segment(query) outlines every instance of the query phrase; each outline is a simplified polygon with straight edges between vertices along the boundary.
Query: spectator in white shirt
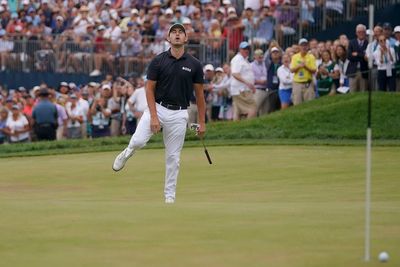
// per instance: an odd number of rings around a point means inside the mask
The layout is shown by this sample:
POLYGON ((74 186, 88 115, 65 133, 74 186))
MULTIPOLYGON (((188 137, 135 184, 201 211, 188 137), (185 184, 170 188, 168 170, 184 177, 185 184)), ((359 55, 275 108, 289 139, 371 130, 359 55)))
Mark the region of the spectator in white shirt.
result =
POLYGON ((6 122, 6 128, 5 133, 10 136, 10 142, 13 143, 17 143, 28 142, 30 137, 30 128, 29 123, 27 119, 24 115, 22 115, 20 111, 20 107, 16 104, 13 104, 11 110, 11 114, 8 118, 6 122))
POLYGON ((281 104, 281 109, 285 109, 289 107, 292 102, 291 98, 292 92, 293 73, 290 70, 290 64, 291 60, 289 55, 285 53, 282 57, 282 61, 283 65, 280 66, 277 71, 277 75, 279 80, 279 97, 281 104))
POLYGON ((71 94, 69 100, 71 104, 67 106, 68 121, 67 122, 67 138, 70 139, 74 139, 81 138, 81 124, 83 121, 83 111, 77 103, 78 102, 78 98, 75 94, 71 94))
POLYGON ((255 79, 253 71, 251 65, 248 60, 250 50, 250 46, 248 42, 241 42, 239 46, 239 52, 232 58, 231 63, 231 68, 232 76, 231 81, 230 92, 232 96, 233 104, 233 120, 238 121, 242 115, 246 115, 247 118, 251 118, 256 116, 256 103, 254 98, 255 88, 255 79))
POLYGON ((375 61, 378 67, 378 86, 380 91, 387 91, 387 87, 393 93, 396 89, 396 69, 395 71, 396 55, 394 49, 387 41, 385 35, 382 34, 378 39, 379 43, 379 48, 373 53, 375 61))

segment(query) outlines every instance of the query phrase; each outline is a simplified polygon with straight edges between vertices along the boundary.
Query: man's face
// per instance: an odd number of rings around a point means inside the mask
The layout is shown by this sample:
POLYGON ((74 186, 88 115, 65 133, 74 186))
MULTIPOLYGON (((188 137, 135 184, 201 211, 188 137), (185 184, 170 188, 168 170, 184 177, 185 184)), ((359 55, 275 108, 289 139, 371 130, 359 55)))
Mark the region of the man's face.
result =
POLYGON ((214 71, 208 70, 206 71, 205 72, 205 78, 209 80, 213 80, 212 79, 214 76, 214 71))
POLYGON ((243 57, 247 58, 249 56, 249 52, 250 52, 249 48, 244 48, 246 49, 240 49, 240 53, 241 53, 243 57))
POLYGON ((391 36, 392 32, 393 31, 389 28, 384 28, 383 30, 383 34, 387 37, 385 38, 389 38, 391 36))
POLYGON ((394 36, 395 36, 396 40, 400 41, 400 32, 396 32, 394 36))
POLYGON ((308 49, 308 43, 304 43, 300 45, 299 46, 301 54, 302 53, 307 53, 308 49))
POLYGON ((364 40, 366 36, 366 31, 363 29, 357 29, 356 32, 357 38, 361 40, 364 40))
POLYGON ((176 27, 169 32, 169 40, 172 46, 173 45, 183 45, 186 43, 187 39, 187 37, 185 33, 182 28, 176 27))

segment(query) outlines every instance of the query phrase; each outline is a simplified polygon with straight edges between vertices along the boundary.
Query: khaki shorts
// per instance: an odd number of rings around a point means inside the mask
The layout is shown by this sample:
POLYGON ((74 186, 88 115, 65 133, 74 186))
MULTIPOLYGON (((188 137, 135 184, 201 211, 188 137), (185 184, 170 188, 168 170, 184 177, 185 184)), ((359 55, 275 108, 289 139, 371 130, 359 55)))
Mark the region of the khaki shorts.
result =
POLYGON ((257 108, 253 93, 250 91, 246 91, 242 92, 238 95, 232 96, 233 104, 233 119, 236 120, 240 119, 240 115, 247 114, 247 115, 252 114, 252 115, 256 113, 256 108, 257 108))

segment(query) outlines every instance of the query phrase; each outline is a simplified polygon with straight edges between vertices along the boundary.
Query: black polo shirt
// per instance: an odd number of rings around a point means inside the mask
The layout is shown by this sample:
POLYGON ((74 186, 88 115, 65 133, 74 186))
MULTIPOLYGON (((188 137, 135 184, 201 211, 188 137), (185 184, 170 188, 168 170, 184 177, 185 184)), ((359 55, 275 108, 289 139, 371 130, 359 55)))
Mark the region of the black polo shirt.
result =
POLYGON ((200 61, 185 52, 181 58, 177 59, 171 54, 170 49, 160 54, 153 59, 148 67, 147 76, 148 80, 156 81, 155 97, 156 103, 161 101, 164 103, 186 107, 189 106, 189 102, 194 90, 193 83, 203 84, 203 69, 200 61))

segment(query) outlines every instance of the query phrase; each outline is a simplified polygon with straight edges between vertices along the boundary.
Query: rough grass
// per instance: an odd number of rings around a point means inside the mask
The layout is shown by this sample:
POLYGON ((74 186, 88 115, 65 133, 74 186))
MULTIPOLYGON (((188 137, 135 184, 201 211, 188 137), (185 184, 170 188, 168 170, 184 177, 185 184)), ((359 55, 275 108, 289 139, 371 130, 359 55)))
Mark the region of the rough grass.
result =
POLYGON ((400 266, 400 242, 400 182, 398 178, 400 151, 397 147, 377 147, 373 148, 372 219, 372 260, 369 264, 363 263, 365 148, 356 146, 233 146, 229 147, 211 147, 209 151, 215 163, 209 166, 201 148, 184 148, 176 204, 167 207, 163 202, 164 149, 141 150, 130 160, 124 170, 116 174, 111 171, 111 164, 116 152, 0 159, 0 250, 1 266, 60 266, 94 266, 217 267, 256 267, 260 266, 295 267, 382 266, 377 260, 378 253, 384 250, 389 252, 391 259, 385 266, 400 266))

